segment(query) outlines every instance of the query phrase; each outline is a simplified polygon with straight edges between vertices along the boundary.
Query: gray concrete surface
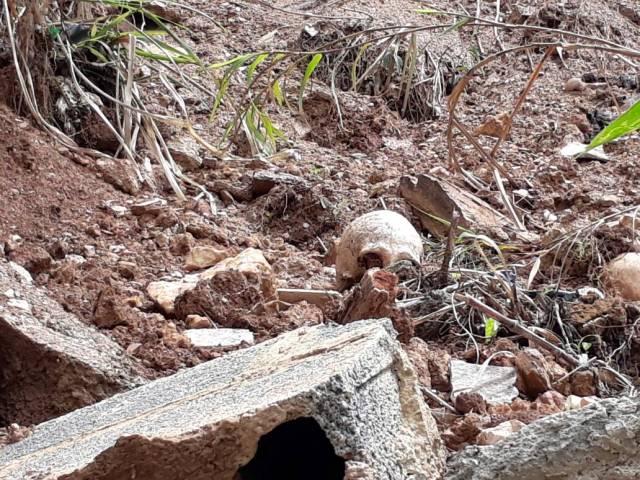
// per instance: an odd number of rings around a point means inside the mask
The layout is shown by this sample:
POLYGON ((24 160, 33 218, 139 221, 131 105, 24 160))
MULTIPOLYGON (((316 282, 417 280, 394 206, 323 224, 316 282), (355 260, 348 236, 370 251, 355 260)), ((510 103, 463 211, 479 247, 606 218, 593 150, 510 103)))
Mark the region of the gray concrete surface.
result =
POLYGON ((370 320, 339 326, 304 327, 254 347, 237 351, 37 426, 32 436, 0 451, 0 478, 7 480, 43 479, 78 480, 118 479, 229 480, 240 478, 237 471, 254 456, 259 438, 284 422, 301 417, 312 417, 323 429, 338 455, 346 459, 346 478, 369 480, 438 479, 444 467, 444 451, 434 422, 419 393, 414 372, 396 339, 389 320, 370 320))
POLYGON ((145 382, 139 375, 139 369, 127 356, 123 349, 93 327, 86 325, 70 313, 66 312, 41 289, 34 286, 27 272, 14 264, 0 261, 0 424, 18 423, 24 425, 38 423, 96 402, 121 391, 141 385, 145 382))
POLYGON ((537 480, 542 479, 565 480, 627 480, 640 478, 640 399, 619 398, 605 400, 588 406, 583 409, 560 413, 538 420, 498 444, 482 447, 476 446, 468 447, 451 457, 448 463, 447 480, 537 480))

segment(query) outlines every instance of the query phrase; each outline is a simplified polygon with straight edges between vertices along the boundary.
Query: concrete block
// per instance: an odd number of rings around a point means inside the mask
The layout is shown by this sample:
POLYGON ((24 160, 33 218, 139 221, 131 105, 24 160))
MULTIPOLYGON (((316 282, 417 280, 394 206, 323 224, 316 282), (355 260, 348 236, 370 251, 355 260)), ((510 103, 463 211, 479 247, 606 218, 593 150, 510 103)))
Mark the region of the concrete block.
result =
POLYGON ((344 326, 303 327, 257 346, 240 350, 116 396, 38 426, 29 438, 0 450, 0 478, 7 480, 43 479, 70 480, 142 479, 147 480, 220 480, 297 479, 428 480, 440 478, 444 465, 444 450, 434 422, 421 397, 414 372, 397 341, 389 320, 360 321, 344 326))
POLYGON ((524 427, 498 444, 489 446, 470 446, 452 456, 448 462, 447 480, 528 480, 551 479, 574 480, 615 480, 640 478, 640 401, 636 398, 606 399, 581 409, 551 415, 524 427))
POLYGON ((96 402, 121 391, 135 387, 144 383, 135 364, 128 359, 122 348, 92 327, 84 324, 54 301, 41 289, 34 286, 29 278, 5 262, 0 262, 0 426, 12 423, 27 425, 41 422, 96 402))

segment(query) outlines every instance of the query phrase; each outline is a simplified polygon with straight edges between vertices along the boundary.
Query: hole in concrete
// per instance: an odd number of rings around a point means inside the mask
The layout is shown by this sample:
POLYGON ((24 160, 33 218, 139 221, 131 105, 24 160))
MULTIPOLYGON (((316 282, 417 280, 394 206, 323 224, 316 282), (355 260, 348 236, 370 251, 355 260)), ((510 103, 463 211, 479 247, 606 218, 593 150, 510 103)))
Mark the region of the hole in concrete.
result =
POLYGON ((335 450, 321 427, 313 418, 303 417, 280 425, 260 438, 256 454, 250 462, 239 470, 240 478, 246 480, 343 480, 345 473, 345 463, 344 459, 336 455, 335 450))

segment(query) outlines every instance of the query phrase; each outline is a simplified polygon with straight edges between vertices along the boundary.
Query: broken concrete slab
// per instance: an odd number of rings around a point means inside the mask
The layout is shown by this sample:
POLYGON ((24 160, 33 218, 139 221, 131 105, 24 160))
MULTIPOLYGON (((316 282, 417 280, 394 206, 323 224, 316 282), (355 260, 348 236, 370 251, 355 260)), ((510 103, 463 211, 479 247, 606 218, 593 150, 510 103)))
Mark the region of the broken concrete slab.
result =
POLYGON ((640 401, 636 398, 618 398, 604 400, 579 410, 554 414, 539 420, 523 428, 496 445, 479 447, 475 446, 468 447, 451 457, 448 466, 447 480, 537 480, 543 478, 569 480, 614 480, 640 478, 640 401))
POLYGON ((452 360, 450 364, 451 374, 452 396, 454 398, 459 394, 465 392, 469 393, 478 392, 490 404, 510 403, 514 398, 518 396, 518 391, 515 386, 517 375, 516 369, 512 367, 507 367, 473 364, 458 360, 452 360))
POLYGON ((0 294, 0 426, 12 423, 27 425, 44 421, 96 402, 123 390, 130 389, 143 383, 138 366, 128 359, 122 348, 95 329, 83 323, 46 295, 44 291, 35 287, 28 278, 20 275, 7 262, 0 262, 0 292, 12 292, 10 297, 0 294))
MULTIPOLYGON (((326 326, 304 327, 254 347, 237 351, 37 426, 31 436, 0 451, 0 478, 10 480, 43 478, 61 480, 97 480, 118 478, 224 480, 257 478, 243 475, 259 457, 256 450, 282 429, 311 422, 330 442, 332 453, 341 457, 343 472, 326 478, 355 478, 355 472, 366 471, 377 480, 440 478, 444 465, 444 450, 434 422, 422 399, 413 369, 397 341, 389 319, 354 322, 346 326, 326 326)), ((298 445, 312 446, 314 429, 302 428, 294 439, 298 445)), ((293 478, 307 478, 309 466, 293 478)), ((288 454, 288 461, 295 462, 294 455, 288 454)), ((307 453, 315 454, 314 448, 306 448, 307 453)))

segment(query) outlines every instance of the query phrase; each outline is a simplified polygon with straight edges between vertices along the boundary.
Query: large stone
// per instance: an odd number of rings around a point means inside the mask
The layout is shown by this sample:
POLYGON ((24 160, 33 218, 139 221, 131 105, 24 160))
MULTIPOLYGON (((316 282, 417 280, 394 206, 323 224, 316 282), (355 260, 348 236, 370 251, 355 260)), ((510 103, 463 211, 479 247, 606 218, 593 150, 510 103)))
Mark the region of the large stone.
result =
POLYGON ((633 479, 640 477, 640 403, 637 399, 619 398, 605 400, 579 410, 555 414, 534 422, 496 445, 479 447, 475 446, 469 447, 451 457, 448 466, 447 480, 536 480, 540 479, 585 480, 606 480, 633 479))
POLYGON ((226 258, 200 274, 200 279, 207 280, 228 272, 240 272, 248 281, 257 281, 261 286, 262 292, 266 298, 275 298, 277 294, 275 286, 275 279, 272 268, 260 250, 253 248, 247 248, 234 257, 226 258))
POLYGON ((6 262, 0 262, 0 424, 17 423, 25 425, 41 422, 96 402, 123 390, 140 385, 144 382, 138 374, 140 368, 127 358, 125 352, 116 344, 93 328, 81 322, 31 283, 28 278, 20 275, 6 262))
POLYGON ((356 478, 386 480, 440 478, 444 465, 444 452, 435 424, 420 395, 415 376, 388 320, 370 320, 339 326, 304 327, 257 346, 235 352, 37 426, 29 438, 0 450, 0 479, 9 480, 44 478, 60 480, 143 479, 230 480, 260 478, 282 478, 265 472, 259 477, 250 474, 266 450, 271 452, 269 459, 295 467, 301 464, 295 453, 304 454, 309 464, 289 478, 356 478), (313 476, 309 474, 326 453, 318 444, 329 444, 331 461, 340 456, 336 475, 313 476), (281 443, 296 447, 291 452, 279 450, 278 436, 281 443))

